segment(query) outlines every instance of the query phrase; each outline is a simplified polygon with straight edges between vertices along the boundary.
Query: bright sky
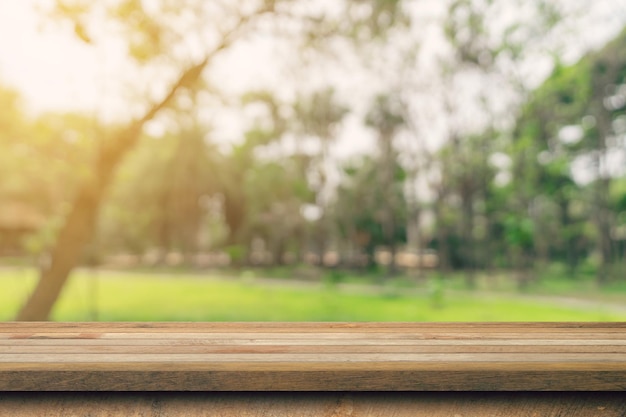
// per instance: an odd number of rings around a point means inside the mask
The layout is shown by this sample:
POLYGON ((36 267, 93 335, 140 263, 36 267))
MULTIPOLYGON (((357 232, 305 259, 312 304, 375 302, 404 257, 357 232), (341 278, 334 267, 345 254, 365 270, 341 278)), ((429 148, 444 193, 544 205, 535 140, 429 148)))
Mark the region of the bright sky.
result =
MULTIPOLYGON (((28 109, 36 113, 49 110, 62 110, 103 111, 103 107, 112 107, 111 101, 116 92, 111 90, 113 78, 119 76, 121 72, 127 71, 123 48, 113 43, 106 44, 103 48, 94 48, 78 40, 71 31, 49 22, 45 23, 36 10, 37 5, 45 4, 46 0, 0 0, 0 83, 9 85, 19 90, 26 102, 28 109)), ((243 66, 236 71, 239 79, 248 77, 243 66)), ((263 50, 263 45, 256 45, 257 55, 263 50)), ((227 83, 235 77, 230 74, 224 78, 227 83)), ((255 72, 259 74, 258 67, 255 72)))
POLYGON ((54 109, 82 109, 92 107, 96 93, 95 77, 97 72, 97 61, 92 50, 76 42, 68 35, 55 30, 47 30, 45 34, 41 31, 41 21, 33 9, 34 0, 0 0, 0 82, 13 86, 21 92, 29 109, 36 112, 54 109))

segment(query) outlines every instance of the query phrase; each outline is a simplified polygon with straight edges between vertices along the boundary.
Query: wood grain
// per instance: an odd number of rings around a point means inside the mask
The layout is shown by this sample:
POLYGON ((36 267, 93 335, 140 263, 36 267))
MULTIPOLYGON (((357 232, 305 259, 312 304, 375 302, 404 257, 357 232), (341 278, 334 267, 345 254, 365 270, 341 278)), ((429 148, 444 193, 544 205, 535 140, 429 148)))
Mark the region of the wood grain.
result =
POLYGON ((211 323, 10 323, 0 323, 0 391, 537 391, 620 391, 626 389, 626 323, 211 323))

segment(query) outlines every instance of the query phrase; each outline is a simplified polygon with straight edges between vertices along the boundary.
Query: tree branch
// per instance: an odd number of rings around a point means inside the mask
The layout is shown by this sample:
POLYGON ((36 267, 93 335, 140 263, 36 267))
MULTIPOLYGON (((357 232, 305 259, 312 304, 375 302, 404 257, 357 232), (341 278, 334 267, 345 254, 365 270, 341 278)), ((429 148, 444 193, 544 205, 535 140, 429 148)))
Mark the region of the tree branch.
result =
POLYGON ((265 14, 274 12, 268 7, 263 7, 248 15, 240 16, 239 21, 230 29, 224 32, 221 37, 221 41, 199 61, 186 69, 169 89, 167 94, 160 100, 152 104, 148 109, 143 116, 132 122, 116 139, 112 145, 106 148, 100 156, 100 165, 109 165, 128 149, 132 147, 139 139, 141 131, 144 125, 155 117, 160 111, 169 106, 176 95, 181 89, 191 87, 193 83, 199 80, 204 70, 216 55, 231 45, 237 40, 239 31, 255 19, 265 14))

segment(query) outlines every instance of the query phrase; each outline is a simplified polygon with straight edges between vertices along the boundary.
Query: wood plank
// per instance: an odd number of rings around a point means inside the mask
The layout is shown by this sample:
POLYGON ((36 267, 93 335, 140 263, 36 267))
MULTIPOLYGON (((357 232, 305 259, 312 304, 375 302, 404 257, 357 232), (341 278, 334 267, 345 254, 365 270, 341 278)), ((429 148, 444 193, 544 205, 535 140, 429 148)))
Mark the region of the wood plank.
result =
POLYGON ((565 340, 555 339, 477 340, 400 340, 374 339, 346 340, 332 340, 312 339, 306 340, 256 339, 252 340, 248 339, 227 338, 212 340, 206 340, 193 338, 185 339, 176 339, 170 340, 165 337, 160 339, 125 339, 119 340, 90 338, 82 339, 16 339, 0 341, 0 346, 152 346, 168 346, 174 349, 183 346, 198 346, 202 347, 219 346, 318 346, 442 346, 450 345, 459 346, 552 346, 556 345, 567 346, 626 346, 626 341, 619 339, 607 340, 581 339, 583 340, 571 339, 565 340))
POLYGON ((239 332, 243 329, 250 332, 264 332, 269 331, 273 333, 316 332, 340 332, 357 330, 363 332, 404 332, 408 330, 423 331, 439 331, 444 328, 457 332, 472 332, 478 329, 482 332, 499 331, 506 329, 516 331, 520 329, 551 333, 562 330, 573 332, 579 331, 585 333, 596 328, 603 332, 615 331, 620 332, 626 329, 626 322, 491 322, 487 323, 463 322, 450 323, 446 322, 435 323, 395 322, 201 322, 117 322, 113 323, 105 322, 91 322, 87 323, 75 322, 3 322, 0 326, 0 333, 13 331, 23 332, 27 329, 31 332, 63 332, 83 329, 87 332, 104 332, 111 333, 124 332, 129 328, 134 333, 146 332, 150 333, 161 332, 170 332, 174 329, 190 333, 194 332, 203 333, 208 331, 217 332, 239 332))
POLYGON ((274 363, 331 363, 342 362, 361 363, 365 369, 372 363, 388 362, 417 363, 474 363, 478 362, 521 363, 529 364, 538 363, 589 363, 598 364, 607 363, 614 364, 615 369, 626 368, 626 362, 622 353, 495 353, 488 352, 472 353, 388 353, 381 352, 371 353, 357 353, 348 350, 347 352, 327 354, 319 353, 179 353, 165 353, 161 354, 147 353, 136 354, 103 352, 97 353, 62 354, 53 352, 38 355, 17 353, 0 355, 0 370, 6 364, 37 363, 42 367, 52 363, 102 363, 121 368, 130 363, 152 363, 173 362, 182 364, 188 362, 210 364, 227 362, 250 363, 267 363, 269 368, 274 363))
POLYGON ((526 332, 522 333, 514 332, 497 332, 488 333, 478 332, 466 333, 443 331, 425 333, 421 332, 388 333, 380 332, 375 334, 354 332, 348 333, 280 333, 240 332, 235 334, 212 332, 207 332, 201 333, 183 333, 179 332, 159 333, 106 333, 102 332, 94 333, 79 332, 51 333, 0 333, 0 340, 11 339, 123 339, 161 339, 165 337, 170 340, 174 339, 215 340, 233 339, 244 340, 270 340, 274 339, 285 340, 372 340, 376 338, 388 340, 406 340, 410 341, 421 340, 494 340, 500 339, 511 340, 539 339, 556 340, 579 339, 583 338, 624 340, 623 332, 586 332, 582 338, 580 333, 554 333, 526 332))
MULTIPOLYGON (((442 344, 432 345, 428 344, 420 345, 327 345, 259 345, 249 346, 232 344, 199 346, 195 345, 176 345, 175 353, 194 353, 198 354, 211 353, 327 353, 332 354, 349 352, 354 353, 587 353, 591 354, 604 353, 615 353, 626 354, 626 344, 619 345, 607 344, 597 344, 592 341, 585 341, 580 345, 576 344, 564 345, 504 344, 492 345, 478 344, 466 345, 442 344)), ((162 345, 108 345, 64 345, 53 344, 49 345, 18 345, 0 346, 0 354, 8 354, 15 353, 39 355, 51 352, 59 354, 98 353, 120 353, 141 354, 148 353, 155 354, 173 352, 172 345, 168 344, 162 345)))
POLYGON ((164 371, 138 371, 133 369, 125 371, 104 371, 84 369, 79 371, 61 370, 55 372, 43 371, 4 371, 0 380, 0 390, 7 391, 266 391, 417 391, 625 391, 624 371, 597 370, 591 369, 581 371, 554 371, 550 372, 526 370, 513 371, 507 370, 446 371, 414 371, 396 370, 356 371, 349 372, 338 370, 305 371, 300 370, 279 372, 253 371, 212 371, 208 372, 184 370, 164 371))
POLYGON ((0 390, 260 390, 265 391, 342 390, 626 390, 626 323, 415 323, 0 323, 0 390))
POLYGON ((626 409, 626 396, 600 392, 582 393, 557 392, 475 393, 437 393, 433 392, 401 393, 386 392, 382 393, 329 392, 287 393, 165 393, 161 392, 141 393, 81 393, 16 393, 0 396, 0 415, 16 417, 45 416, 52 417, 79 416, 106 417, 111 415, 188 417, 205 416, 238 417, 285 417, 290 416, 313 417, 345 417, 349 416, 390 417, 444 417, 497 416, 501 417, 538 416, 623 417, 626 409))
POLYGON ((82 371, 107 372, 129 371, 136 372, 193 372, 197 371, 206 372, 222 371, 244 375, 249 372, 281 375, 287 372, 321 372, 354 374, 360 372, 375 373, 380 371, 417 373, 427 371, 446 373, 465 372, 472 373, 509 372, 513 374, 527 371, 538 372, 547 374, 565 372, 563 371, 582 373, 594 371, 603 372, 610 371, 623 374, 624 368, 611 362, 595 362, 591 361, 569 362, 560 361, 550 362, 537 362, 485 361, 459 363, 451 362, 372 361, 365 363, 354 361, 347 362, 335 361, 267 362, 259 361, 222 361, 216 362, 138 361, 117 363, 95 362, 56 362, 52 363, 28 362, 0 363, 0 372, 26 371, 31 372, 46 372, 57 373, 64 370, 82 372, 82 371))

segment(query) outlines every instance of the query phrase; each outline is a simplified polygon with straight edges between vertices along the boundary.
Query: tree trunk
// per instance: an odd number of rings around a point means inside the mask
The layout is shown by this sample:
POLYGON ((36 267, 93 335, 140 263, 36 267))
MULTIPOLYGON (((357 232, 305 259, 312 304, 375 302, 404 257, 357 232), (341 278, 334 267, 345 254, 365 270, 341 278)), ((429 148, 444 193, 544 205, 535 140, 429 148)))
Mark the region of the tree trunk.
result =
POLYGON ((102 198, 103 190, 100 185, 93 184, 93 186, 87 185, 80 190, 78 196, 54 247, 51 256, 51 265, 43 270, 38 285, 16 318, 21 321, 47 320, 52 309, 68 277, 70 272, 79 261, 82 254, 83 249, 90 240, 93 235, 96 220, 102 198))
POLYGON ((476 244, 473 237, 474 223, 474 195, 472 183, 468 182, 462 186, 461 192, 462 204, 462 218, 461 231, 462 239, 461 246, 462 244, 461 252, 463 259, 463 266, 465 273, 465 282, 468 289, 473 289, 476 287, 475 266, 475 248, 476 244))
POLYGON ((394 173, 396 166, 396 160, 393 147, 393 132, 382 132, 379 139, 382 149, 382 153, 381 157, 382 161, 381 172, 382 176, 380 185, 384 199, 383 206, 383 218, 382 227, 385 243, 390 254, 389 264, 387 266, 387 278, 391 278, 395 276, 397 272, 395 256, 396 254, 396 241, 395 237, 396 221, 397 201, 394 188, 394 173))
POLYGON ((602 60, 596 63, 593 69, 593 81, 591 86, 593 93, 591 111, 596 120, 597 140, 594 159, 596 179, 593 185, 593 218, 598 235, 598 244, 601 256, 601 263, 598 268, 596 280, 599 285, 605 285, 611 278, 611 269, 613 261, 613 243, 611 232, 613 225, 612 213, 609 207, 609 194, 612 178, 605 170, 609 149, 607 139, 615 133, 612 125, 613 121, 610 111, 605 107, 604 103, 606 92, 606 87, 621 79, 621 68, 611 61, 602 60))
POLYGON ((594 219, 598 233, 599 245, 601 257, 601 263, 598 268, 597 275, 597 281, 599 285, 605 285, 611 278, 611 266, 613 262, 613 242, 611 234, 612 223, 610 210, 607 207, 609 183, 609 179, 605 178, 599 178, 596 180, 594 205, 595 211, 594 219))
POLYGON ((15 320, 24 321, 47 320, 54 305, 71 271, 79 262, 85 248, 92 238, 95 231, 97 218, 105 191, 113 176, 114 171, 125 154, 132 148, 139 138, 141 127, 138 123, 132 123, 130 127, 114 138, 107 147, 102 149, 96 162, 93 175, 80 187, 71 210, 60 232, 56 243, 52 250, 50 266, 42 271, 40 279, 33 293, 17 316, 15 320))
POLYGON ((563 250, 566 262, 567 270, 570 279, 576 276, 579 262, 576 250, 576 235, 572 230, 574 222, 569 213, 570 202, 566 197, 561 196, 558 201, 559 213, 561 228, 564 232, 561 232, 561 236, 566 235, 562 238, 561 249, 563 250))
POLYGON ((445 219, 444 212, 446 205, 446 200, 447 192, 441 183, 436 191, 436 199, 434 205, 434 209, 436 232, 438 263, 438 268, 440 272, 449 273, 452 268, 452 261, 451 250, 448 239, 449 239, 449 227, 445 219))

